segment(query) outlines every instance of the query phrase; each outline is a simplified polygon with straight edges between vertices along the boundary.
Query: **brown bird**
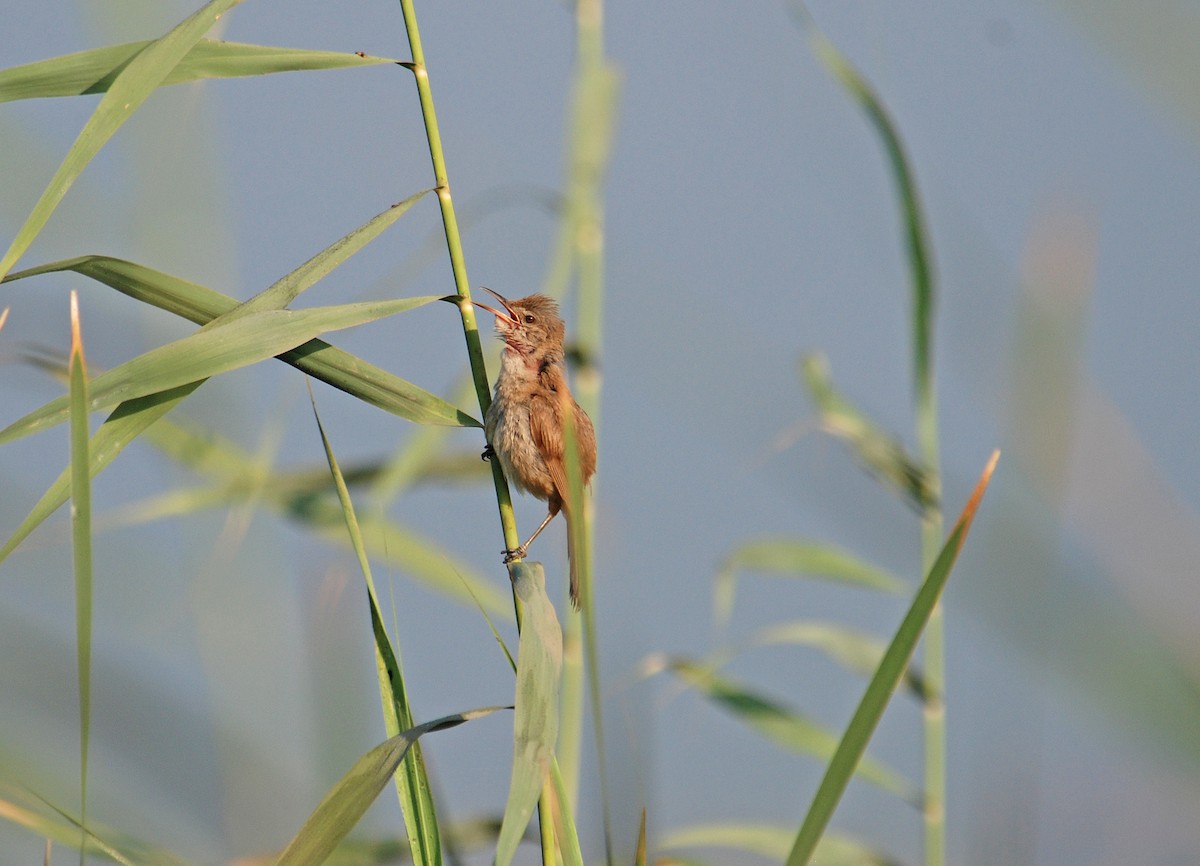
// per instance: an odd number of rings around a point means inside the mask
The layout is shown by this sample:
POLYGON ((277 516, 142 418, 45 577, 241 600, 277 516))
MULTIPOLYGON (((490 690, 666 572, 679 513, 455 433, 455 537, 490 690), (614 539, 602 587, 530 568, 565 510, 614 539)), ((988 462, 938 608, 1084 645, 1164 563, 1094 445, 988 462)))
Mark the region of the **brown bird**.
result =
POLYGON ((566 418, 572 418, 583 485, 587 485, 595 471, 597 450, 593 423, 570 393, 565 371, 564 352, 565 328, 554 299, 538 294, 511 301, 485 287, 501 304, 503 311, 481 304, 476 305, 496 315, 495 331, 506 344, 494 392, 494 398, 485 416, 485 432, 489 446, 484 456, 496 455, 506 475, 517 488, 547 502, 549 512, 539 527, 519 549, 506 551, 505 562, 524 557, 530 544, 561 510, 567 521, 567 529, 571 603, 577 610, 580 606, 579 581, 571 530, 573 515, 569 506, 564 425, 566 418))

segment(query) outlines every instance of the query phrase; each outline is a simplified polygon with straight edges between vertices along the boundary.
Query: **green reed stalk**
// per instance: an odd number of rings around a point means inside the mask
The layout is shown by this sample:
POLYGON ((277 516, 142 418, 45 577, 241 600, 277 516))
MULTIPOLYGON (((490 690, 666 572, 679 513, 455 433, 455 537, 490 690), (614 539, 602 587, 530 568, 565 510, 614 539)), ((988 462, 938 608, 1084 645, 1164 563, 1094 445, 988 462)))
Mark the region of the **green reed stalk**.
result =
MULTIPOLYGON (((414 73, 435 177, 435 183, 457 295, 464 301, 470 302, 470 288, 458 225, 451 194, 434 103, 414 8, 412 0, 400 0, 401 7, 413 59, 411 63, 402 64, 414 73)), ((473 382, 481 412, 485 416, 491 401, 487 372, 473 306, 469 303, 459 303, 458 307, 461 315, 473 382)), ((491 465, 506 548, 515 549, 520 544, 509 487, 498 460, 492 460, 491 465)))
MULTIPOLYGON (((458 225, 452 199, 430 83, 414 7, 413 0, 399 0, 412 54, 412 62, 403 64, 413 72, 417 86, 435 178, 435 190, 438 196, 457 295, 464 303, 458 304, 462 320, 473 381, 482 415, 486 416, 491 400, 486 366, 473 307, 470 303, 470 288, 458 225)), ((520 544, 509 487, 499 460, 491 460, 491 466, 506 548, 515 550, 520 544)), ((551 818, 552 805, 544 792, 538 804, 543 865, 551 866, 557 862, 554 847, 553 834, 545 830, 551 818)), ((521 623, 521 606, 514 587, 513 596, 514 612, 519 630, 521 623)))

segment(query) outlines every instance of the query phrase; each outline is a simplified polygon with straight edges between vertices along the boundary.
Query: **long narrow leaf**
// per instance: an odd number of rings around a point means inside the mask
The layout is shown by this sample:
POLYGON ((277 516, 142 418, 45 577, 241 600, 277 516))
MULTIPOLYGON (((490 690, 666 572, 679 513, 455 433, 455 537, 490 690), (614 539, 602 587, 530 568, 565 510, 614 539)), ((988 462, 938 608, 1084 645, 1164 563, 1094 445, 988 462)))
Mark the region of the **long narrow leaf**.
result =
MULTIPOLYGON (((313 339, 317 334, 357 326, 421 306, 437 299, 431 296, 388 301, 366 302, 301 310, 271 310, 251 314, 210 330, 203 329, 182 339, 151 350, 97 377, 91 384, 88 409, 96 410, 200 380, 282 354, 313 339)), ((43 430, 66 420, 66 398, 58 398, 0 431, 0 444, 43 430)))
MULTIPOLYGON (((86 829, 91 702, 91 678, 92 610, 93 587, 91 486, 88 451, 89 432, 87 407, 88 387, 77 295, 71 292, 71 351, 69 368, 70 458, 72 509, 72 536, 76 599, 77 661, 80 725, 80 824, 86 829)), ((81 841, 81 850, 84 845, 85 835, 81 841)))
MULTIPOLYGON (((283 72, 371 66, 399 62, 392 59, 352 53, 265 46, 200 39, 158 85, 165 86, 204 79, 256 76, 283 72)), ((34 98, 59 97, 101 93, 108 90, 118 76, 140 52, 152 44, 152 39, 98 48, 0 70, 0 102, 34 98)))
MULTIPOLYGON (((827 759, 835 754, 837 739, 834 733, 798 712, 764 696, 752 689, 716 673, 710 668, 683 658, 674 658, 667 663, 670 670, 713 702, 768 739, 794 752, 827 759)), ((883 763, 865 758, 856 769, 861 778, 909 802, 916 803, 920 798, 913 785, 883 763)))
POLYGON ((558 728, 558 694, 562 663, 562 633, 552 604, 546 594, 544 573, 539 563, 517 562, 510 567, 515 593, 521 604, 522 616, 518 655, 514 732, 514 753, 509 793, 498 841, 495 862, 496 866, 509 866, 529 823, 550 769, 558 728))
POLYGON ((395 204, 323 250, 238 308, 236 312, 243 315, 253 312, 285 308, 304 291, 326 276, 377 237, 400 218, 427 194, 429 190, 422 190, 395 204))
POLYGON ((139 52, 113 81, 4 255, 0 262, 0 278, 7 274, 40 232, 82 171, 115 133, 161 83, 171 71, 222 15, 243 0, 212 0, 168 33, 139 52))
MULTIPOLYGON (((316 338, 279 356, 280 360, 364 401, 416 423, 461 426, 482 427, 480 422, 440 398, 361 359, 316 338)), ((51 263, 12 274, 5 281, 21 279, 53 272, 72 271, 90 277, 124 294, 202 325, 238 307, 238 301, 209 288, 135 263, 104 256, 84 256, 51 263)))
POLYGON ((992 455, 955 526, 915 597, 868 686, 829 764, 802 824, 786 862, 787 866, 803 866, 811 862, 815 849, 849 781, 865 752, 866 746, 904 673, 927 621, 939 598, 964 542, 999 458, 997 450, 992 455))
MULTIPOLYGON (((345 518, 348 533, 366 583, 369 612, 374 640, 378 679, 387 732, 392 736, 414 725, 399 656, 388 637, 380 608, 367 553, 348 488, 320 419, 310 387, 309 394, 319 433, 345 518)), ((419 743, 413 743, 403 761, 395 781, 408 835, 410 853, 416 866, 441 866, 441 842, 436 813, 426 769, 419 743)))
POLYGON ((455 727, 465 722, 491 714, 503 708, 489 707, 448 716, 413 727, 387 740, 363 755, 347 773, 329 792, 276 861, 275 866, 318 866, 326 860, 341 840, 348 835, 387 784, 412 744, 424 734, 455 727))

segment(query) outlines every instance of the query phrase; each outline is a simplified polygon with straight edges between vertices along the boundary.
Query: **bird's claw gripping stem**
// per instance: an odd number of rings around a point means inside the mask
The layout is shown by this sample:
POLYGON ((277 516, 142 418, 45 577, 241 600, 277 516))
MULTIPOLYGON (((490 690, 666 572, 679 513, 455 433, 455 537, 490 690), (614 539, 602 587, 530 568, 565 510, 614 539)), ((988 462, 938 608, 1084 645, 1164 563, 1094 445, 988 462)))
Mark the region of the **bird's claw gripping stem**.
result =
POLYGON ((505 564, 509 564, 515 561, 523 559, 527 553, 526 546, 522 546, 514 549, 507 549, 503 551, 504 557, 503 561, 505 564))

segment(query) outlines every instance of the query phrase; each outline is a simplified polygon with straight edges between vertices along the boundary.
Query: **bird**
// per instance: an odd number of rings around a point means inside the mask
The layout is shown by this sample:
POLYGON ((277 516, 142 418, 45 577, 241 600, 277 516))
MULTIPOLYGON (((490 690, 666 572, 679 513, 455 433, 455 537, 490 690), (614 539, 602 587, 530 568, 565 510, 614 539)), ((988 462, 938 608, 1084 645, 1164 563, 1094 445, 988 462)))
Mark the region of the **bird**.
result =
POLYGON ((597 449, 594 427, 588 415, 572 397, 566 375, 564 347, 565 327, 555 300, 541 293, 511 301, 488 287, 482 287, 497 299, 502 309, 474 302, 495 316, 495 330, 505 345, 491 403, 485 414, 485 433, 488 445, 484 457, 495 456, 515 488, 547 502, 548 515, 525 543, 515 550, 505 550, 505 563, 524 557, 531 543, 561 510, 566 519, 571 603, 575 609, 581 608, 578 563, 571 530, 574 520, 581 518, 570 508, 566 456, 565 424, 569 421, 573 426, 582 485, 588 485, 596 469, 597 449))

